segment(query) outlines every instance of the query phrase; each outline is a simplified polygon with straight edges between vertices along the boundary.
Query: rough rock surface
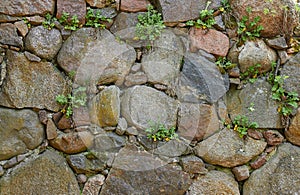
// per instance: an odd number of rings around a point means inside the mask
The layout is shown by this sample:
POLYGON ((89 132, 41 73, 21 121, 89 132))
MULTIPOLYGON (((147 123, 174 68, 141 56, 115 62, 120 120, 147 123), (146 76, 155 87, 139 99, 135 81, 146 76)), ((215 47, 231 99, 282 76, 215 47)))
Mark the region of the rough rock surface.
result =
POLYGON ((222 76, 216 65, 212 62, 198 54, 194 53, 186 53, 184 61, 183 69, 179 79, 179 83, 177 88, 177 92, 178 97, 181 102, 198 103, 205 101, 212 103, 216 102, 227 92, 227 87, 225 83, 225 79, 222 76))
POLYGON ((22 48, 23 46, 22 37, 18 36, 17 31, 17 29, 15 25, 8 23, 3 23, 1 24, 0 25, 0 43, 6 45, 10 45, 22 48))
POLYGON ((91 177, 90 177, 84 186, 82 193, 82 194, 93 195, 98 195, 100 191, 101 187, 104 183, 105 179, 105 176, 100 174, 96 175, 95 175, 91 177))
POLYGON ((115 1, 109 0, 86 0, 86 1, 89 5, 93 7, 102 8, 108 6, 113 2, 115 1))
POLYGON ((285 135, 287 139, 287 140, 296 145, 300 146, 300 109, 299 107, 296 115, 292 120, 291 124, 288 129, 289 130, 285 131, 285 135))
POLYGON ((220 165, 226 167, 232 167, 244 164, 250 161, 254 157, 262 153, 264 150, 267 144, 266 142, 259 140, 255 140, 248 137, 244 140, 240 138, 237 132, 225 128, 219 132, 215 134, 203 141, 197 144, 195 148, 195 154, 201 158, 206 162, 216 165, 220 165))
POLYGON ((122 0, 121 3, 120 7, 120 11, 131 12, 143 12, 147 11, 147 6, 151 3, 147 0, 122 0))
POLYGON ((161 92, 149 87, 145 86, 135 86, 125 91, 125 93, 121 99, 121 111, 122 115, 127 121, 129 125, 135 126, 140 129, 144 129, 148 128, 150 121, 159 122, 166 125, 167 129, 176 125, 177 112, 178 108, 178 102, 161 92))
POLYGON ((75 14, 80 22, 79 24, 84 24, 85 22, 86 8, 86 4, 85 0, 57 0, 57 10, 56 17, 60 19, 64 12, 67 13, 69 13, 70 16, 68 17, 72 18, 75 14))
POLYGON ((54 12, 55 4, 55 0, 11 0, 7 1, 3 1, 1 2, 0 13, 1 13, 13 16, 18 16, 37 15, 44 15, 47 13, 52 13, 54 12))
POLYGON ((79 187, 77 183, 76 178, 72 171, 67 165, 66 161, 62 156, 57 153, 48 150, 42 154, 29 159, 25 162, 16 167, 8 174, 3 176, 0 180, 0 195, 15 194, 43 194, 47 195, 56 194, 80 194, 79 187))
POLYGON ((59 31, 59 30, 53 28, 53 29, 49 30, 43 27, 44 26, 39 26, 31 29, 26 37, 25 42, 25 48, 29 51, 42 58, 49 60, 53 59, 56 55, 61 47, 62 43, 62 37, 59 31))
POLYGON ((295 194, 299 193, 300 189, 300 185, 298 185, 300 180, 300 166, 299 162, 300 158, 300 148, 288 143, 284 143, 278 147, 278 151, 276 153, 264 166, 259 169, 254 171, 249 178, 245 183, 243 187, 243 195, 258 194, 263 194, 267 192, 269 194, 295 194))
POLYGON ((201 28, 197 28, 193 27, 190 31, 189 34, 189 38, 191 42, 190 45, 190 49, 193 53, 194 52, 200 49, 201 49, 209 53, 219 56, 226 56, 228 52, 229 48, 229 38, 224 34, 219 31, 212 29, 206 30, 208 29, 204 30, 201 28))
POLYGON ((262 25, 264 29, 260 34, 264 37, 274 37, 277 35, 285 35, 290 36, 292 33, 294 28, 297 24, 298 19, 297 14, 295 8, 295 1, 289 0, 267 1, 260 1, 238 0, 228 0, 233 10, 235 16, 240 19, 244 16, 248 15, 246 7, 250 7, 252 10, 250 16, 250 21, 253 21, 254 18, 258 16, 261 18, 258 24, 262 25), (265 14, 266 7, 269 10, 270 14, 265 14), (287 6, 287 9, 283 8, 287 6))
POLYGON ((239 54, 238 59, 239 65, 241 72, 246 72, 249 67, 260 63, 261 67, 258 69, 260 73, 264 73, 270 71, 272 62, 276 62, 277 58, 277 55, 275 51, 270 48, 265 44, 263 40, 258 40, 254 41, 247 41, 241 50, 239 54))
POLYGON ((0 142, 0 160, 4 160, 17 155, 23 153, 28 149, 33 149, 37 147, 37 146, 41 144, 44 138, 44 132, 42 124, 39 121, 38 117, 36 113, 30 110, 26 109, 18 111, 16 110, 5 108, 0 108, 0 133, 1 137, 0 142))
POLYGON ((258 80, 253 84, 247 84, 244 89, 240 90, 231 89, 227 94, 226 103, 228 112, 233 120, 237 115, 243 115, 247 117, 250 122, 257 122, 260 128, 282 128, 280 116, 277 110, 279 104, 272 99, 271 85, 267 82, 263 80, 258 80), (250 108, 254 109, 251 113, 250 108))
POLYGON ((176 167, 169 165, 162 161, 153 157, 150 153, 144 151, 140 151, 135 147, 131 146, 127 146, 122 149, 118 155, 115 160, 112 168, 101 190, 101 195, 110 194, 172 194, 176 195, 179 194, 183 194, 187 190, 191 183, 191 181, 187 173, 185 173, 176 167))
POLYGON ((221 194, 231 194, 238 195, 240 194, 238 184, 233 177, 230 176, 223 172, 212 170, 214 171, 210 171, 205 175, 198 177, 198 179, 191 185, 187 194, 189 195, 208 194, 206 195, 221 194))
POLYGON ((60 107, 55 101, 55 97, 60 94, 65 94, 65 96, 68 91, 67 83, 62 75, 51 63, 47 62, 32 62, 28 61, 24 54, 8 50, 7 55, 8 59, 7 68, 7 75, 6 79, 3 84, 2 88, 2 92, 0 94, 0 105, 17 108, 31 107, 43 109, 45 108, 54 111, 58 111, 60 107))

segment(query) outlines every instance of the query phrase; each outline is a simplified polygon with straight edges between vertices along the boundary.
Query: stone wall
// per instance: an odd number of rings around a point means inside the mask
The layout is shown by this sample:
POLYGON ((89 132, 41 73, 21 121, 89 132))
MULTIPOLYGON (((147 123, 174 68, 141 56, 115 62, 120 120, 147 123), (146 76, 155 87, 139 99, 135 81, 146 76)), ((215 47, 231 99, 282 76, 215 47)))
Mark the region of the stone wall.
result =
POLYGON ((286 96, 291 92, 300 93, 300 55, 297 50, 298 18, 294 2, 289 0, 271 1, 228 1, 232 9, 219 9, 224 5, 218 0, 213 0, 208 8, 213 10, 216 23, 211 30, 186 26, 185 21, 196 19, 208 2, 204 0, 176 0, 171 3, 165 0, 150 1, 162 14, 166 27, 155 41, 148 42, 137 39, 135 32, 138 15, 147 11, 147 0, 39 0, 11 0, 0 2, 0 120, 0 195, 15 194, 210 194, 300 194, 300 133, 300 108, 296 109, 281 101, 274 101, 274 88, 269 81, 272 75, 287 76, 282 85, 286 96), (260 37, 251 40, 241 41, 236 25, 246 13, 247 6, 252 8, 249 20, 257 16, 261 18, 259 22, 264 28, 260 37), (175 127, 178 138, 165 141, 154 141, 148 138, 146 130, 154 121, 168 128, 175 127), (106 29, 87 27, 85 17, 89 9, 100 10, 102 15, 110 19, 102 24, 106 29), (49 13, 59 19, 65 12, 78 17, 78 30, 68 30, 57 21, 46 19, 49 13), (238 125, 231 125, 237 116, 245 116, 249 121, 258 123, 259 128, 250 128, 243 137, 237 131, 238 125), (227 70, 216 65, 219 57, 225 57, 238 66, 227 70), (68 105, 60 105, 56 99, 60 96, 69 97, 68 101, 73 101, 72 114, 68 113, 68 105), (283 105, 293 108, 288 115, 281 115, 283 105), (256 64, 260 64, 255 73, 248 73, 256 64), (86 99, 82 105, 71 98, 78 100, 86 99))

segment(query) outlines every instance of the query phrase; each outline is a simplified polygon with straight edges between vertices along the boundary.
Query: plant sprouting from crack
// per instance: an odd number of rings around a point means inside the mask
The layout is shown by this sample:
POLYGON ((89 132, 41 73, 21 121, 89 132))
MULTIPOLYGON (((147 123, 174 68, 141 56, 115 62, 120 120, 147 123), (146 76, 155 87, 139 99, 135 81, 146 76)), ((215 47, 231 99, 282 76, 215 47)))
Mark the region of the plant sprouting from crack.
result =
POLYGON ((243 138, 247 133, 249 129, 257 129, 259 127, 258 123, 254 122, 249 122, 249 119, 245 116, 241 115, 237 115, 232 122, 233 127, 233 131, 234 130, 238 132, 240 137, 243 138))
POLYGON ((225 57, 219 57, 215 63, 218 67, 219 69, 222 74, 225 74, 227 70, 234 68, 234 67, 238 65, 234 63, 233 63, 225 57))
POLYGON ((178 137, 177 133, 175 133, 175 127, 172 127, 168 129, 165 125, 160 123, 154 122, 150 122, 149 129, 148 127, 145 131, 149 134, 147 134, 147 138, 151 139, 151 140, 155 141, 159 140, 160 141, 168 141, 172 139, 177 139, 178 137))
POLYGON ((259 74, 259 69, 261 66, 261 64, 255 64, 255 65, 248 67, 246 71, 243 73, 241 73, 240 77, 243 81, 244 80, 248 81, 253 84, 256 81, 259 74))
POLYGON ((104 29, 106 28, 105 24, 102 23, 104 22, 111 22, 111 19, 109 19, 102 15, 100 10, 98 10, 96 11, 90 8, 88 8, 86 16, 86 23, 85 25, 89 27, 101 28, 104 29))
POLYGON ((45 19, 42 23, 43 27, 49 30, 51 30, 55 25, 55 21, 56 21, 58 20, 54 17, 51 17, 53 16, 49 13, 48 12, 45 16, 45 19))

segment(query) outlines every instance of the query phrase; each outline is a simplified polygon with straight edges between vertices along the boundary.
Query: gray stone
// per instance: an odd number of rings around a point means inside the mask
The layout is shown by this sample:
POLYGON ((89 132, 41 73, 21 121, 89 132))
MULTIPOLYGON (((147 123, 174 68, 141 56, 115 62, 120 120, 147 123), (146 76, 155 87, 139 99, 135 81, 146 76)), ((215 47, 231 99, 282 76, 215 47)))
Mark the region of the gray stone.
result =
POLYGON ((144 54, 142 60, 142 69, 147 75, 149 82, 155 84, 163 84, 167 86, 174 85, 175 80, 178 76, 180 71, 181 64, 183 57, 183 46, 180 39, 170 30, 164 30, 161 35, 154 43, 153 48, 152 46, 152 51, 147 54, 144 54))
POLYGON ((284 89, 288 92, 298 92, 296 93, 300 94, 300 89, 298 83, 299 85, 300 79, 300 62, 299 64, 300 58, 300 53, 297 53, 296 55, 292 57, 286 62, 281 70, 281 75, 284 76, 288 76, 288 77, 284 82, 284 89))
POLYGON ((277 60, 277 56, 275 51, 270 48, 261 40, 258 40, 254 41, 247 41, 241 50, 238 57, 239 65, 241 72, 246 72, 249 67, 258 64, 262 65, 259 69, 259 73, 264 73, 270 71, 272 62, 276 62, 277 60))
POLYGON ((126 134, 129 135, 138 135, 138 130, 134 127, 130 127, 126 129, 126 134))
POLYGON ((260 128, 282 128, 281 120, 280 115, 277 111, 279 104, 272 99, 272 95, 271 86, 268 82, 259 79, 253 84, 248 83, 243 90, 237 90, 232 88, 227 94, 226 99, 226 103, 228 111, 232 119, 239 115, 243 115, 247 117, 250 122, 257 122, 260 128), (251 112, 249 109, 251 107, 255 110, 251 112))
POLYGON ((215 165, 220 165, 226 167, 232 167, 244 164, 248 162, 256 156, 263 152, 267 144, 266 142, 259 140, 255 140, 249 137, 244 140, 240 138, 237 132, 225 128, 219 132, 215 134, 203 141, 197 144, 195 148, 195 154, 200 157, 206 162, 215 165))
POLYGON ((150 121, 158 122, 164 124, 167 128, 176 127, 178 105, 178 101, 171 98, 165 94, 150 87, 144 86, 135 86, 125 91, 125 92, 121 99, 121 111, 122 115, 127 121, 129 125, 137 127, 139 129, 145 130, 147 128, 150 121))
POLYGON ((25 51, 24 54, 29 61, 34 62, 41 62, 41 58, 40 58, 37 56, 27 51, 25 51))
POLYGON ((17 31, 17 30, 16 26, 10 23, 4 23, 0 24, 0 43, 5 45, 9 45, 18 47, 23 48, 23 44, 22 37, 18 36, 17 31))
POLYGON ((143 151, 139 151, 135 146, 127 146, 120 151, 113 164, 113 166, 101 190, 101 195, 110 194, 110 195, 125 194, 172 194, 176 195, 183 194, 187 190, 191 183, 191 179, 189 178, 188 174, 171 165, 167 164, 161 160, 156 158, 148 152, 143 151))
POLYGON ((56 55, 61 47, 62 43, 62 37, 59 31, 60 30, 54 29, 54 28, 50 30, 43 27, 44 26, 39 26, 31 29, 26 37, 25 42, 25 48, 29 51, 42 58, 49 60, 53 59, 56 55))
POLYGON ((195 195, 204 194, 208 195, 219 194, 231 194, 238 195, 240 194, 238 184, 233 177, 230 176, 225 173, 220 171, 216 171, 212 170, 213 171, 209 171, 206 175, 200 176, 199 176, 197 180, 193 182, 188 191, 187 195, 195 195))
POLYGON ((1 136, 0 143, 0 160, 4 160, 25 152, 28 149, 34 149, 41 144, 44 138, 44 132, 42 124, 39 121, 38 117, 36 113, 32 111, 27 109, 21 110, 15 110, 4 108, 0 108, 0 132, 1 136))
POLYGON ((15 194, 43 194, 47 195, 54 194, 80 194, 79 187, 77 183, 76 178, 72 171, 67 165, 66 161, 62 156, 57 153, 49 150, 40 155, 34 156, 28 159, 27 160, 11 170, 11 171, 0 178, 0 195, 15 194))
POLYGON ((92 85, 99 84, 98 85, 115 83, 122 86, 125 76, 129 73, 131 65, 135 62, 136 56, 135 50, 131 47, 124 43, 122 44, 116 41, 115 37, 107 30, 92 28, 81 28, 70 36, 64 43, 57 57, 58 64, 67 72, 74 71, 76 72, 75 80, 74 82, 81 85, 94 84, 92 85), (113 48, 119 48, 117 49, 111 49, 113 48))
POLYGON ((280 50, 278 51, 277 51, 279 59, 280 59, 280 64, 285 64, 288 60, 290 57, 285 50, 280 50))
POLYGON ((114 86, 109 86, 94 97, 91 104, 90 113, 91 121, 101 127, 112 126, 117 126, 119 117, 120 115, 120 91, 118 87, 114 86))
POLYGON ((84 186, 82 193, 82 194, 93 195, 98 195, 102 186, 103 185, 105 180, 105 176, 100 174, 96 175, 95 175, 91 177, 90 177, 84 186))
POLYGON ((128 87, 136 85, 141 85, 147 83, 148 79, 146 74, 142 72, 136 72, 138 73, 131 74, 131 73, 125 77, 125 83, 124 83, 126 87, 128 87))
POLYGON ((18 108, 31 107, 42 109, 47 109, 53 111, 57 111, 60 109, 60 105, 55 101, 56 96, 62 94, 66 95, 69 90, 68 84, 63 76, 51 63, 47 62, 32 62, 28 61, 24 54, 8 50, 7 53, 8 62, 7 65, 7 76, 3 84, 2 88, 2 92, 0 92, 0 105, 8 107, 18 108))
POLYGON ((287 140, 292 143, 296 145, 300 146, 300 108, 298 108, 297 113, 291 121, 291 123, 288 129, 284 132, 287 140))
POLYGON ((237 180, 238 181, 242 181, 249 178, 250 175, 248 166, 246 165, 242 165, 244 166, 239 166, 232 169, 233 174, 234 172, 235 177, 237 180))
POLYGON ((21 35, 23 37, 25 37, 27 34, 29 30, 27 24, 23 21, 25 20, 20 20, 22 21, 18 21, 13 24, 16 26, 16 27, 18 31, 21 35))
POLYGON ((93 7, 102 8, 108 6, 113 2, 115 1, 109 0, 86 0, 86 1, 89 5, 93 7))
POLYGON ((201 158, 199 158, 195 156, 189 155, 190 156, 186 156, 182 157, 180 162, 182 167, 185 172, 193 174, 206 174, 208 172, 206 168, 205 169, 205 165, 201 158))
POLYGON ((282 37, 278 37, 270 39, 266 39, 266 41, 267 45, 275 49, 281 50, 283 49, 287 49, 288 47, 288 46, 284 37, 280 36, 282 37))
POLYGON ((119 118, 118 125, 116 129, 116 133, 119 135, 123 135, 125 132, 127 128, 127 122, 125 118, 119 118))
POLYGON ((181 102, 198 103, 205 101, 212 103, 216 102, 227 92, 227 87, 225 83, 225 79, 223 78, 216 65, 212 62, 203 57, 198 55, 194 53, 186 53, 184 61, 183 69, 179 79, 179 84, 177 88, 177 92, 178 97, 181 102))
POLYGON ((7 23, 14 22, 22 20, 22 17, 15 17, 7 15, 0 13, 0 23, 7 23))
POLYGON ((44 15, 47 13, 53 13, 55 8, 55 0, 33 0, 35 1, 29 0, 12 0, 8 1, 5 1, 1 2, 0 13, 1 13, 13 16, 18 16, 37 15, 44 15))
POLYGON ((299 147, 294 146, 289 143, 284 143, 278 147, 276 154, 263 166, 259 169, 255 170, 251 175, 249 179, 244 183, 243 190, 243 195, 258 194, 295 194, 299 193, 300 189, 300 185, 298 185, 300 180, 300 166, 299 162, 300 158, 300 151, 299 147))
POLYGON ((4 175, 5 172, 4 171, 3 167, 0 165, 0 177, 4 175))
POLYGON ((102 16, 106 17, 107 18, 112 19, 116 17, 118 13, 116 9, 112 7, 107 7, 100 9, 96 9, 95 11, 97 12, 99 10, 102 16))

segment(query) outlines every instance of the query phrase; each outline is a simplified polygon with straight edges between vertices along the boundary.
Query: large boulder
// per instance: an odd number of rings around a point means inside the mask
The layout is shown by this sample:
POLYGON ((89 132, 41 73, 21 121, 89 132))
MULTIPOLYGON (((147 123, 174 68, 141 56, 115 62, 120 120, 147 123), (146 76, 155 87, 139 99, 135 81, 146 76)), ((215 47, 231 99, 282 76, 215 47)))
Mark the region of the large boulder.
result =
POLYGON ((14 46, 22 48, 23 46, 23 44, 22 37, 18 36, 17 30, 16 26, 10 23, 3 23, 1 24, 0 25, 0 42, 1 44, 14 46))
POLYGON ((149 122, 158 122, 162 124, 165 124, 167 128, 174 127, 176 126, 178 106, 178 101, 175 100, 163 93, 150 87, 144 86, 135 86, 125 91, 125 92, 121 99, 121 112, 122 116, 126 119, 129 125, 135 126, 139 129, 145 130, 149 126, 149 122))
POLYGON ((293 118, 289 127, 285 132, 285 137, 286 135, 287 140, 296 145, 300 146, 300 109, 299 107, 296 116, 293 118))
POLYGON ((74 174, 71 169, 67 165, 67 163, 63 157, 59 154, 48 150, 42 154, 33 156, 28 159, 23 163, 14 168, 0 179, 0 195, 15 194, 42 194, 46 195, 57 194, 80 194, 80 190, 74 174))
POLYGON ((274 37, 278 35, 285 35, 289 36, 292 34, 294 27, 296 27, 298 21, 298 17, 295 8, 295 1, 291 0, 264 1, 246 0, 228 0, 231 6, 234 14, 240 21, 243 16, 248 16, 247 9, 249 6, 252 10, 249 15, 250 21, 253 21, 255 17, 259 16, 260 20, 258 24, 263 26, 264 29, 262 30, 261 35, 264 37, 274 37), (266 14, 266 9, 270 12, 266 14))
POLYGON ((278 147, 278 149, 275 155, 271 157, 269 161, 265 165, 259 169, 255 170, 251 175, 249 179, 244 183, 243 190, 243 195, 258 194, 295 194, 299 193, 300 189, 300 185, 296 185, 300 182, 300 163, 299 165, 300 157, 300 148, 289 143, 284 143, 278 147))
POLYGON ((225 128, 219 132, 215 134, 203 141, 197 144, 195 148, 195 154, 201 158, 206 162, 211 164, 218 165, 226 167, 233 167, 244 164, 248 162, 256 156, 262 153, 267 145, 267 143, 263 141, 259 140, 255 140, 249 137, 245 139, 240 138, 237 132, 225 128))
POLYGON ((62 43, 62 37, 59 30, 55 29, 54 28, 50 30, 43 27, 43 26, 39 26, 31 29, 26 37, 25 42, 25 46, 26 50, 30 51, 36 55, 42 58, 49 60, 53 59, 56 55, 61 47, 62 43))
POLYGON ((8 50, 7 55, 8 61, 6 69, 7 69, 7 75, 5 80, 2 86, 2 90, 0 93, 0 104, 7 107, 20 108, 26 108, 30 107, 42 109, 46 109, 54 111, 58 111, 60 109, 60 105, 55 101, 56 96, 62 94, 66 95, 69 90, 68 84, 62 74, 49 62, 31 62, 26 58, 24 54, 8 50))
POLYGON ((41 144, 44 138, 44 130, 42 125, 39 121, 37 114, 31 110, 26 109, 22 110, 16 110, 5 108, 0 108, 0 132, 1 136, 0 143, 0 160, 4 160, 25 152, 28 149, 33 149, 41 144))

